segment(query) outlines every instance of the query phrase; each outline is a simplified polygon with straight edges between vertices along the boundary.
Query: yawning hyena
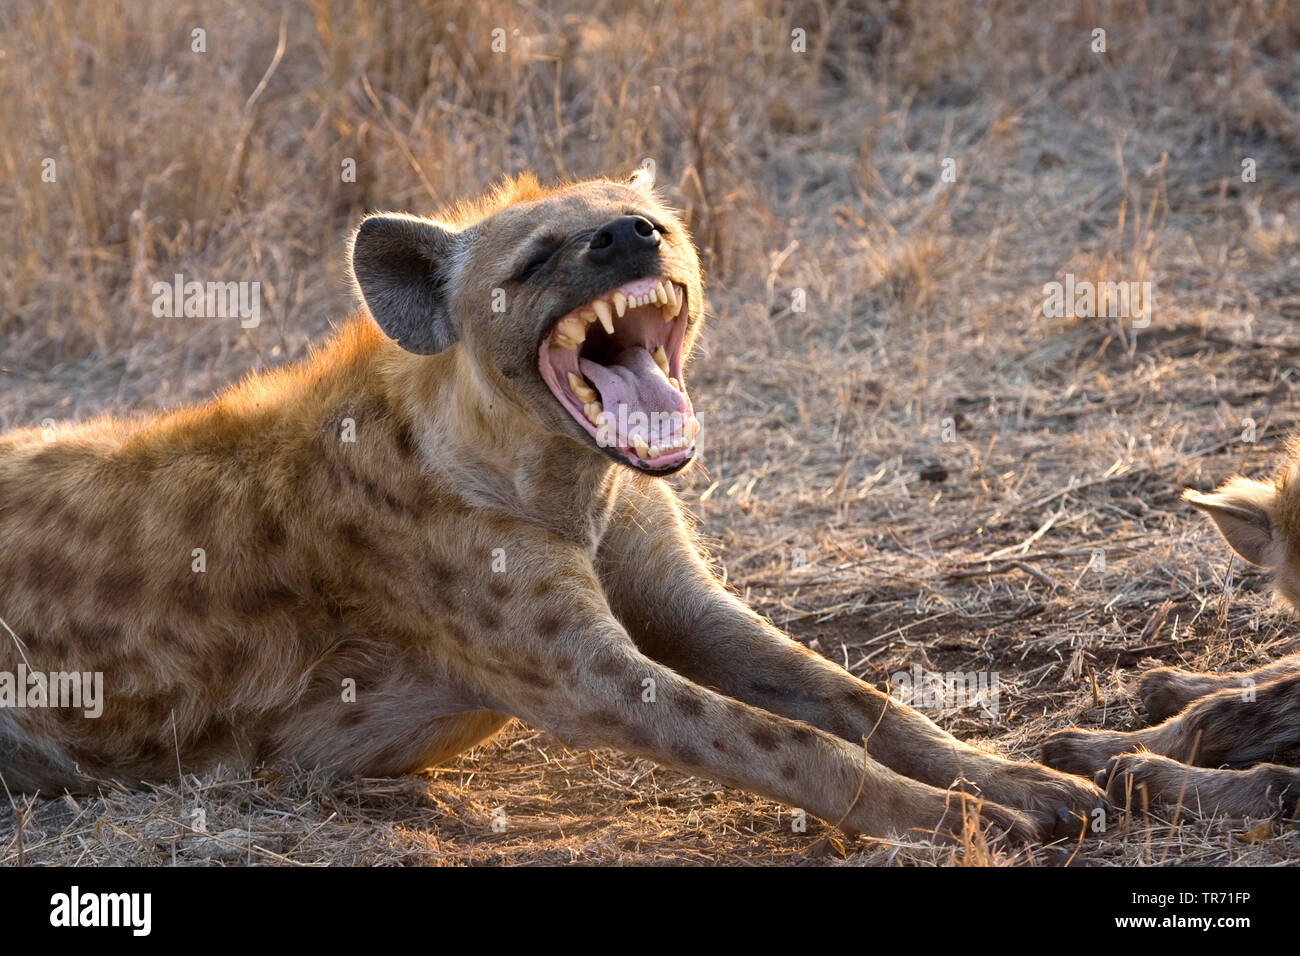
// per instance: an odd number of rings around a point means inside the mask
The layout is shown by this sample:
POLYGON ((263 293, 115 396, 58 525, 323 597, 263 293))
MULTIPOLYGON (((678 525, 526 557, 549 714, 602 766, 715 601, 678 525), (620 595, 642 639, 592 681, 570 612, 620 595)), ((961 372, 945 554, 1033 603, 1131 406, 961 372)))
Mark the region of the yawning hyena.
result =
POLYGON ((50 708, 0 710, 0 767, 10 788, 85 788, 104 778, 132 783, 215 766, 290 761, 343 774, 393 775, 431 766, 489 737, 512 715, 580 747, 610 746, 800 807, 849 830, 876 834, 959 831, 969 795, 985 819, 1023 839, 1071 829, 1102 799, 1099 789, 1073 776, 979 751, 783 635, 720 584, 696 545, 666 476, 696 456, 697 427, 684 369, 705 314, 699 259, 683 225, 642 177, 544 190, 525 177, 439 220, 402 215, 370 215, 354 234, 350 263, 366 311, 302 364, 249 379, 208 404, 149 420, 103 420, 59 429, 52 444, 35 431, 12 432, 0 444, 0 612, 19 640, 0 641, 0 663, 105 672, 103 717, 50 708))
MULTIPOLYGON (((1059 769, 1096 776, 1116 803, 1184 804, 1202 811, 1235 816, 1295 816, 1300 792, 1300 769, 1264 763, 1247 770, 1218 769, 1225 765, 1243 765, 1274 758, 1281 751, 1300 744, 1300 653, 1246 673, 1200 674, 1163 666, 1144 674, 1138 690, 1151 719, 1159 725, 1130 733, 1071 730, 1054 735, 1044 743, 1044 761, 1059 769)), ((1271 569, 1278 601, 1292 610, 1300 608, 1300 442, 1293 442, 1287 462, 1271 483, 1235 476, 1210 495, 1187 490, 1183 498, 1212 518, 1231 547, 1250 563, 1271 569)))

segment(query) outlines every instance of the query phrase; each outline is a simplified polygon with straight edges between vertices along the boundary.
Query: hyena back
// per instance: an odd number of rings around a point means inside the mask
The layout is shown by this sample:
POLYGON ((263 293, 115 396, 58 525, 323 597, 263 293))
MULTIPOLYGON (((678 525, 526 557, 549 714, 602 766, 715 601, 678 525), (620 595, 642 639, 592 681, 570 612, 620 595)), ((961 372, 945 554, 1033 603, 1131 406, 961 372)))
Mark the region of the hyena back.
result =
POLYGON ((712 573, 663 477, 693 460, 698 432, 684 370, 704 314, 700 263, 684 226, 642 177, 545 189, 524 177, 439 221, 392 213, 365 218, 352 239, 351 266, 365 310, 301 365, 251 378, 203 406, 143 421, 104 420, 56 429, 54 437, 21 430, 0 440, 0 614, 16 637, 0 641, 0 669, 103 671, 106 694, 101 718, 59 708, 0 709, 0 771, 12 790, 89 789, 107 779, 132 784, 211 767, 288 761, 341 774, 391 775, 420 770, 466 749, 515 716, 576 746, 610 746, 794 805, 858 833, 960 832, 968 797, 986 820, 1023 839, 1079 827, 1101 793, 1078 778, 978 751, 788 638, 740 602, 712 573))

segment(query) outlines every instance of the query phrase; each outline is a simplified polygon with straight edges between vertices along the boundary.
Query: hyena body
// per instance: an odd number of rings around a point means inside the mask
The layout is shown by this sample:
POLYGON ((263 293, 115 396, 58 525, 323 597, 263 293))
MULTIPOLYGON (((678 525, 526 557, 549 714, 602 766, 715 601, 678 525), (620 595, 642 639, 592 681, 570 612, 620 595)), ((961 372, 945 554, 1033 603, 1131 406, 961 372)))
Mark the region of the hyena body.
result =
POLYGON ((1094 785, 1035 764, 1013 762, 960 743, 928 720, 787 638, 726 590, 707 565, 663 476, 690 462, 697 432, 682 369, 704 314, 699 260, 683 226, 643 182, 593 181, 546 192, 524 178, 441 222, 398 215, 369 216, 353 237, 351 267, 367 310, 300 366, 252 378, 204 406, 144 422, 102 421, 57 430, 53 443, 32 432, 9 433, 0 444, 0 613, 20 640, 0 640, 0 666, 104 672, 103 716, 62 709, 0 710, 0 768, 10 789, 87 789, 103 779, 134 783, 212 767, 290 761, 343 774, 390 775, 423 769, 482 741, 513 715, 576 746, 609 746, 792 804, 858 833, 960 832, 966 805, 1023 839, 1078 827, 1101 797, 1094 785), (603 413, 647 413, 652 422, 597 436, 603 413))
MULTIPOLYGON (((1300 744, 1300 653, 1249 672, 1212 674, 1163 667, 1147 672, 1140 681, 1139 694, 1155 726, 1129 733, 1070 730, 1058 734, 1044 742, 1044 760, 1058 769, 1095 776, 1116 803, 1184 804, 1204 812, 1236 816, 1295 816, 1300 798, 1300 769, 1263 762, 1247 770, 1225 769, 1273 759, 1282 751, 1300 744)), ((1271 483, 1235 476, 1210 495, 1187 490, 1183 498, 1212 518, 1229 545, 1248 562, 1271 569, 1278 602, 1292 610, 1300 609, 1300 441, 1295 441, 1287 461, 1271 483)))

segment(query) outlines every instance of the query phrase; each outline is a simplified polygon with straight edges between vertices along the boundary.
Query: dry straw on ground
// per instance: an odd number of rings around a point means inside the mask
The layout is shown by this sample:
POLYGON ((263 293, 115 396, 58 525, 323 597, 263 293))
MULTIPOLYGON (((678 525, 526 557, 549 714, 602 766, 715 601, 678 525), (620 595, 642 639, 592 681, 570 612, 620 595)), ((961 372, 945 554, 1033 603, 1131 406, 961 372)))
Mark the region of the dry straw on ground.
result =
MULTIPOLYGON (((1300 115, 1300 9, 1279 0, 1235 4, 840 2, 388 4, 318 0, 305 5, 23 1, 0 8, 0 257, 0 428, 199 400, 241 373, 296 358, 350 308, 342 273, 342 236, 366 208, 428 211, 522 168, 547 178, 618 173, 651 156, 667 193, 688 217, 710 270, 712 325, 691 376, 706 439, 702 466, 676 481, 732 583, 763 613, 871 682, 910 666, 999 672, 1000 718, 952 708, 933 715, 956 734, 1026 758, 1054 728, 1140 724, 1131 679, 1155 661, 1200 668, 1253 666, 1299 648, 1294 624, 1270 610, 1263 577, 1232 562, 1212 531, 1177 500, 1185 484, 1204 489, 1233 472, 1264 473, 1300 416, 1294 391, 1300 372, 1300 115), (149 285, 173 275, 262 282, 263 324, 153 318, 149 285), (1043 317, 1042 285, 1063 276, 1157 284, 1152 324, 1043 317), (205 28, 207 53, 191 53, 193 28, 205 28), (40 181, 45 157, 56 160, 57 183, 40 181), (356 159, 357 182, 340 181, 344 159, 356 159), (807 52, 791 51, 793 29, 806 30, 807 52), (1089 48, 1096 27, 1106 29, 1106 53, 1089 48), (495 28, 505 30, 507 52, 490 52, 495 28), (942 181, 943 159, 955 159, 956 182, 942 181), (1241 181, 1244 159, 1254 159, 1257 182, 1241 181)), ((8 803, 0 812, 0 864, 847 863, 1280 864, 1300 846, 1293 828, 1199 818, 1194 809, 1114 820, 1106 839, 1036 850, 839 839, 820 822, 793 833, 788 809, 612 753, 570 753, 546 736, 514 725, 493 742, 422 778, 332 783, 312 775, 182 776, 152 792, 8 803)))

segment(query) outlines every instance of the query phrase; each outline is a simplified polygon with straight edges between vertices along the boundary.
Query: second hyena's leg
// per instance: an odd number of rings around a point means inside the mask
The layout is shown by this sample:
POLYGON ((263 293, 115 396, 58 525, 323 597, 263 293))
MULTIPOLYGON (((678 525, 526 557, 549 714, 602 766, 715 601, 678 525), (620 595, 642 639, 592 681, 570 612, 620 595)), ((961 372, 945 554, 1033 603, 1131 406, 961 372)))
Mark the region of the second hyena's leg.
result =
POLYGON ((600 572, 614 610, 645 654, 699 683, 770 714, 805 722, 846 741, 865 742, 871 757, 898 774, 944 790, 958 785, 997 803, 1057 818, 1059 833, 1077 833, 1083 818, 1102 803, 1102 793, 1095 787, 1036 764, 1011 761, 960 742, 917 711, 903 705, 792 640, 749 609, 716 581, 695 549, 668 494, 653 488, 629 491, 617 524, 608 532, 600 572))
POLYGON ((1255 688, 1236 688, 1217 691, 1192 703, 1177 716, 1157 726, 1132 732, 1069 730, 1055 734, 1044 743, 1043 760, 1051 766, 1072 773, 1092 775, 1105 765, 1111 756, 1143 750, 1202 767, 1216 767, 1226 763, 1248 763, 1271 758, 1279 751, 1300 742, 1300 674, 1275 680, 1255 688))
POLYGON ((1300 796, 1300 768, 1261 764, 1246 770, 1214 769, 1189 766, 1160 755, 1141 753, 1113 757, 1097 775, 1097 782, 1107 788, 1108 797, 1115 806, 1126 809, 1140 809, 1146 806, 1185 806, 1203 815, 1217 814, 1233 817, 1295 817, 1300 796))
POLYGON ((1192 702, 1220 690, 1249 688, 1300 672, 1300 654, 1292 655, 1252 671, 1237 673, 1198 673, 1171 667, 1155 668, 1142 675, 1139 684, 1139 695, 1152 722, 1159 723, 1180 712, 1192 702))

